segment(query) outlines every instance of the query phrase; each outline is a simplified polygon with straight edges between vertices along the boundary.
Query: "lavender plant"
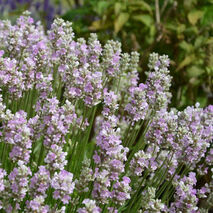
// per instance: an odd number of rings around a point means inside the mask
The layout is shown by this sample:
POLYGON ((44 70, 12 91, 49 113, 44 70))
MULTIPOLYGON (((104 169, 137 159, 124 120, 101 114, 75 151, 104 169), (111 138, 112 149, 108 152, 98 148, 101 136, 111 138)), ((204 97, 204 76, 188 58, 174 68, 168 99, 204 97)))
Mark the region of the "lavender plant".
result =
POLYGON ((208 212, 213 203, 213 187, 212 175, 213 149, 212 145, 213 135, 213 105, 203 109, 197 104, 180 112, 175 109, 169 109, 171 78, 169 74, 169 60, 167 56, 159 56, 156 52, 150 55, 146 81, 140 84, 137 71, 139 56, 136 52, 130 54, 122 53, 120 42, 109 41, 102 47, 95 34, 91 34, 88 42, 82 38, 75 39, 71 23, 57 18, 46 35, 39 23, 35 23, 27 11, 13 25, 8 21, 0 21, 0 208, 2 212, 20 212, 49 213, 76 212, 80 213, 117 212, 163 212, 174 213, 179 212, 196 213, 208 212))

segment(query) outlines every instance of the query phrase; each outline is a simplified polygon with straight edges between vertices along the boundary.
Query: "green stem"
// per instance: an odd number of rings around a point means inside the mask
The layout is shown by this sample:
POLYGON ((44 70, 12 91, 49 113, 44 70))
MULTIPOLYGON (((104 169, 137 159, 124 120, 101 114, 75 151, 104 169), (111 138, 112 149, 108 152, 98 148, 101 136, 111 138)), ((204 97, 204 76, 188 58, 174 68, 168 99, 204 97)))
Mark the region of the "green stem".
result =
POLYGON ((40 166, 43 162, 43 159, 44 147, 43 143, 41 142, 42 143, 41 146, 41 147, 38 160, 38 165, 36 166, 40 166))
POLYGON ((159 198, 166 188, 167 188, 166 192, 165 191, 164 196, 167 191, 173 180, 176 174, 178 174, 181 170, 183 166, 183 164, 181 165, 177 168, 175 172, 169 181, 164 183, 162 187, 160 189, 156 194, 156 198, 159 198))
POLYGON ((131 213, 132 207, 133 206, 135 201, 140 193, 143 186, 142 186, 144 181, 145 181, 145 180, 149 173, 147 169, 144 174, 144 178, 143 176, 141 183, 138 185, 142 187, 137 187, 139 188, 138 189, 135 194, 134 194, 132 199, 131 199, 129 204, 128 202, 128 206, 129 206, 127 210, 127 213, 131 213))

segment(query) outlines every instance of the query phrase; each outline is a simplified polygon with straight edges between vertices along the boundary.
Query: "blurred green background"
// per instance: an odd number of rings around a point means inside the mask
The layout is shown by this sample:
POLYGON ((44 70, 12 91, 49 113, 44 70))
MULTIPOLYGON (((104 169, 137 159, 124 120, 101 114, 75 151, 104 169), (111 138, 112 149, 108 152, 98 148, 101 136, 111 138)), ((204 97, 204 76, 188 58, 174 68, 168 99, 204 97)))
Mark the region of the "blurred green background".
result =
POLYGON ((61 17, 65 20, 73 22, 73 27, 77 37, 83 37, 87 38, 91 32, 96 32, 103 45, 108 39, 114 39, 119 40, 122 44, 123 51, 129 52, 135 50, 139 52, 141 56, 140 65, 140 72, 141 82, 145 77, 144 73, 147 69, 147 63, 148 57, 151 52, 155 52, 169 55, 171 62, 170 70, 173 77, 172 92, 173 96, 171 106, 182 109, 199 101, 203 107, 213 102, 213 0, 113 0, 70 0, 56 1, 45 0, 41 1, 20 0, 16 0, 16 6, 12 8, 8 5, 1 9, 1 5, 11 4, 9 0, 5 1, 0 0, 1 18, 8 18, 13 20, 25 10, 28 9, 36 19, 42 19, 45 28, 48 29, 54 17, 61 17))

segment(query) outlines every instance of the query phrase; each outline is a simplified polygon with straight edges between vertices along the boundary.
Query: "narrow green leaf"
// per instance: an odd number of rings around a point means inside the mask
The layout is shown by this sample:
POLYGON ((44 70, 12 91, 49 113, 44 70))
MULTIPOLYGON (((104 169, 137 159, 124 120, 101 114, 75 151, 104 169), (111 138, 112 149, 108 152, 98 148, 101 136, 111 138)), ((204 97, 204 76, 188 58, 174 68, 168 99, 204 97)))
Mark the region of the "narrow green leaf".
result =
POLYGON ((142 1, 131 1, 129 4, 129 5, 131 8, 131 9, 147 11, 150 13, 152 13, 152 9, 150 5, 144 1, 140 0, 142 1))
POLYGON ((193 54, 186 56, 184 60, 181 62, 177 68, 177 72, 178 71, 183 68, 183 67, 188 65, 192 63, 195 59, 195 55, 193 54))
POLYGON ((102 16, 103 14, 108 8, 111 4, 111 2, 109 1, 99 1, 97 5, 95 11, 96 9, 97 14, 102 16))
POLYGON ((189 22, 193 25, 195 25, 200 18, 202 18, 202 17, 204 13, 203 11, 197 10, 195 11, 193 11, 188 14, 188 18, 189 22))
POLYGON ((185 42, 187 41, 182 41, 179 45, 180 47, 188 53, 192 52, 194 49, 193 45, 189 43, 185 42))
POLYGON ((201 25, 203 26, 210 25, 212 24, 213 16, 213 5, 209 6, 209 5, 207 6, 202 8, 202 9, 204 12, 204 14, 201 20, 201 25))
POLYGON ((149 26, 153 23, 153 19, 150 15, 144 14, 140 14, 142 15, 135 15, 131 18, 137 21, 139 21, 146 25, 146 26, 151 27, 149 26))
POLYGON ((116 17, 122 10, 122 3, 118 2, 116 2, 114 6, 114 10, 116 17))
POLYGON ((210 37, 206 42, 206 44, 213 44, 213 37, 210 37))
POLYGON ((114 29, 115 33, 118 33, 126 22, 127 22, 129 18, 129 14, 127 13, 121 13, 115 21, 114 24, 114 29))
POLYGON ((194 65, 194 66, 189 67, 187 70, 187 74, 189 78, 195 77, 199 77, 201 75, 205 72, 201 67, 197 66, 194 65))
POLYGON ((199 48, 204 44, 205 40, 203 39, 206 39, 202 36, 198 36, 196 39, 194 44, 195 48, 199 48))

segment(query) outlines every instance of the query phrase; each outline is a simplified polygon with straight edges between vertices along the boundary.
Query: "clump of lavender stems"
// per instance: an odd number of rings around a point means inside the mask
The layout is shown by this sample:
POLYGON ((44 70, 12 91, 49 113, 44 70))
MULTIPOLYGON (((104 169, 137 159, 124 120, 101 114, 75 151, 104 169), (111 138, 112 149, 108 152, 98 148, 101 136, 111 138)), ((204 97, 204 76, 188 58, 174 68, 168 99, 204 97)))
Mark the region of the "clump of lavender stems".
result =
POLYGON ((165 212, 172 213, 179 212, 196 213, 208 212, 212 205, 213 199, 212 165, 213 159, 213 105, 201 109, 198 103, 181 111, 169 108, 171 96, 170 89, 172 79, 169 73, 169 60, 167 56, 161 56, 154 52, 150 56, 145 82, 139 82, 138 71, 139 54, 135 52, 129 53, 122 53, 120 42, 109 41, 102 47, 96 35, 92 33, 88 41, 82 38, 76 39, 72 29, 72 24, 57 18, 46 35, 42 27, 31 18, 29 13, 25 12, 14 25, 7 21, 0 21, 0 209, 4 212, 33 212, 38 213, 73 212, 84 213, 113 212, 165 212))

